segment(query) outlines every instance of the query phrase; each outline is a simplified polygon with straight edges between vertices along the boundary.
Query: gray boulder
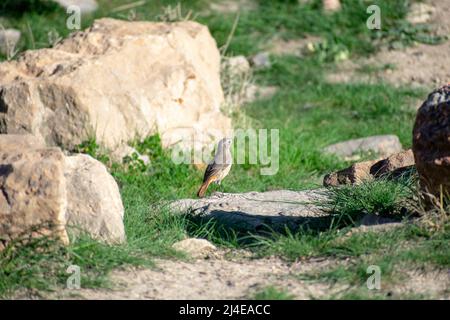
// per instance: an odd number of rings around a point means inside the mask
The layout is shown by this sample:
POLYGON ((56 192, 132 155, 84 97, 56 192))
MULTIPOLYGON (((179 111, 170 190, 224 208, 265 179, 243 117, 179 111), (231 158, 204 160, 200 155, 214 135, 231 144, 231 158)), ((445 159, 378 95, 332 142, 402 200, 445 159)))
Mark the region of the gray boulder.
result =
POLYGON ((382 157, 387 157, 393 154, 398 153, 402 151, 402 146, 400 142, 398 137, 394 135, 379 135, 377 136, 373 136, 362 138, 349 140, 342 142, 330 145, 324 148, 324 152, 329 154, 333 154, 340 157, 350 157, 358 153, 372 152, 382 157))
POLYGON ((83 231, 94 238, 109 243, 125 242, 125 232, 123 222, 124 211, 118 186, 103 164, 87 155, 80 154, 67 157, 58 147, 45 147, 39 139, 30 135, 0 135, 0 251, 13 240, 46 236, 54 238, 65 244, 69 244, 68 228, 76 234, 83 231))
POLYGON ((67 214, 66 212, 67 226, 76 234, 78 230, 86 232, 93 238, 109 243, 121 243, 125 241, 125 233, 123 221, 124 213, 124 208, 122 203, 119 189, 117 183, 109 173, 104 165, 100 162, 88 155, 82 154, 66 157, 65 173, 67 192, 67 214))
POLYGON ((328 214, 319 208, 318 202, 325 199, 322 190, 292 191, 286 190, 277 190, 279 191, 257 192, 251 192, 239 194, 223 193, 214 193, 211 197, 203 199, 184 199, 173 202, 170 206, 172 210, 182 213, 189 213, 199 218, 216 221, 220 225, 240 231, 248 231, 255 232, 271 230, 282 232, 288 228, 292 230, 296 230, 301 226, 306 226, 315 228, 326 225, 329 218, 328 214))

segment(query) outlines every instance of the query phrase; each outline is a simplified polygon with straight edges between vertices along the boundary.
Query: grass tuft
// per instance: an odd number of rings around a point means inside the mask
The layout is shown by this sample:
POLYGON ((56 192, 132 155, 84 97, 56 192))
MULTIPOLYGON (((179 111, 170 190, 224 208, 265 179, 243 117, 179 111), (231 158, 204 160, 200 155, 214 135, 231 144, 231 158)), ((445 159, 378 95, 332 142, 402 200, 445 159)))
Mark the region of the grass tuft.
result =
POLYGON ((264 288, 253 295, 253 300, 293 300, 294 296, 291 294, 283 290, 281 290, 273 286, 269 286, 265 288, 264 288))
POLYGON ((400 219, 405 214, 405 203, 416 194, 415 187, 416 183, 414 178, 401 178, 397 180, 393 180, 388 178, 382 178, 374 180, 365 181, 359 185, 354 186, 348 185, 328 188, 325 193, 328 199, 320 205, 332 213, 336 218, 337 224, 346 223, 354 224, 359 219, 366 214, 370 214, 400 219))

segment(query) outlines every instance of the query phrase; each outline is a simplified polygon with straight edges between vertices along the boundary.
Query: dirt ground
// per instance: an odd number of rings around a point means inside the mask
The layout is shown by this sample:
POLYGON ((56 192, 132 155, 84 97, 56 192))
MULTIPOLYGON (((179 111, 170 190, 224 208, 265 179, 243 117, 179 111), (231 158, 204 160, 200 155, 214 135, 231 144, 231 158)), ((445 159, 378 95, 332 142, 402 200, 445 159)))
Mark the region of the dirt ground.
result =
POLYGON ((300 299, 309 299, 313 297, 320 297, 335 292, 338 288, 326 284, 314 283, 309 283, 296 279, 296 275, 325 267, 331 261, 323 260, 311 261, 307 263, 288 263, 276 258, 257 259, 239 258, 226 258, 224 256, 186 261, 158 260, 156 269, 141 269, 117 271, 112 274, 112 281, 117 286, 111 290, 81 290, 76 292, 64 291, 58 294, 59 298, 106 299, 193 299, 197 300, 208 299, 249 299, 258 291, 269 286, 273 286, 291 294, 300 299))
MULTIPOLYGON (((73 290, 65 289, 60 291, 32 297, 29 293, 16 296, 16 298, 37 299, 126 299, 191 299, 195 300, 214 299, 250 299, 258 292, 270 286, 289 294, 295 299, 324 299, 338 297, 350 288, 346 285, 336 284, 312 280, 301 280, 302 275, 315 273, 342 264, 348 264, 349 260, 321 259, 312 259, 304 261, 287 262, 275 257, 259 259, 253 259, 243 252, 231 253, 222 251, 205 257, 186 261, 164 260, 156 260, 156 268, 151 269, 135 268, 114 271, 111 276, 112 289, 87 289, 73 290)), ((416 270, 401 272, 399 276, 400 281, 394 284, 390 283, 388 289, 381 277, 381 284, 383 292, 393 298, 424 294, 428 297, 442 299, 450 299, 450 275, 444 272, 416 270)))
MULTIPOLYGON (((384 49, 377 54, 367 59, 360 59, 356 61, 349 60, 342 62, 337 71, 333 72, 328 75, 328 80, 333 83, 340 82, 374 82, 382 80, 386 81, 395 85, 401 85, 420 86, 432 89, 450 82, 450 69, 447 62, 450 61, 450 40, 446 39, 443 43, 435 45, 420 44, 400 50, 394 50, 384 49), (358 72, 361 67, 370 67, 376 71, 369 75, 358 72)), ((433 34, 441 36, 450 36, 450 21, 447 14, 450 10, 450 1, 446 0, 428 0, 424 2, 430 5, 435 9, 428 19, 427 24, 431 26, 433 34)))

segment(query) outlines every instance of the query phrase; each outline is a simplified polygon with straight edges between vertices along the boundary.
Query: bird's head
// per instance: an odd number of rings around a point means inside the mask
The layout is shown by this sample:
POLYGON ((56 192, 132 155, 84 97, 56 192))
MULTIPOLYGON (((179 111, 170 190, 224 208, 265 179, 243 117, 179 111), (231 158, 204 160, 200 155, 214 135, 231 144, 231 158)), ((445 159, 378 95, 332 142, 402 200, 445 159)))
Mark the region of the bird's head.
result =
POLYGON ((224 138, 220 140, 218 146, 219 149, 223 148, 227 148, 231 146, 232 142, 232 139, 228 138, 224 138))

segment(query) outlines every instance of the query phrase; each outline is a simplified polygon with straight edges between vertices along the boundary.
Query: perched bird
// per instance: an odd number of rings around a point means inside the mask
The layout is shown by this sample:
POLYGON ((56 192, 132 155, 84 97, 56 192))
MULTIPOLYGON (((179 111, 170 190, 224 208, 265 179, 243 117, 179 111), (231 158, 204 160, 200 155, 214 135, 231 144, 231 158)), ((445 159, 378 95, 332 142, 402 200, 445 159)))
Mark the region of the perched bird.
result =
POLYGON ((219 141, 217 149, 214 158, 208 165, 205 172, 202 185, 198 191, 197 196, 201 198, 205 195, 207 189, 212 182, 214 182, 220 185, 221 181, 227 176, 231 168, 232 163, 232 159, 230 147, 232 142, 232 140, 228 138, 224 138, 219 141))

